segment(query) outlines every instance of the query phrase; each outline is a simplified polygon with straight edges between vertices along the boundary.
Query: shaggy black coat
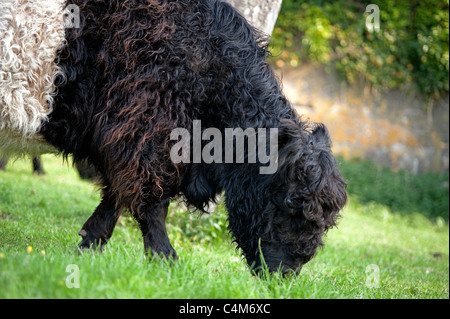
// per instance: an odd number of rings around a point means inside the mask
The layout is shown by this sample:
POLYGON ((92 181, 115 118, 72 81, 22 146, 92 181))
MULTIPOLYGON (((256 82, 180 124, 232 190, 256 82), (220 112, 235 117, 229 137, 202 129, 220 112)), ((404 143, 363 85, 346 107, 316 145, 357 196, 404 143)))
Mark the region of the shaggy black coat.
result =
POLYGON ((46 139, 67 155, 72 153, 76 161, 86 160, 95 166, 102 179, 103 193, 102 202, 80 232, 83 239, 81 246, 104 245, 110 237, 122 208, 130 209, 141 225, 146 250, 168 256, 177 256, 168 239, 164 223, 170 198, 182 194, 190 205, 203 209, 218 194, 224 191, 231 233, 250 265, 261 266, 261 251, 270 270, 297 270, 313 256, 322 242, 322 234, 335 223, 339 211, 346 202, 345 183, 340 175, 330 149, 331 144, 326 127, 309 123, 299 118, 284 96, 277 80, 267 62, 267 39, 250 25, 228 4, 215 0, 70 0, 81 9, 80 29, 67 29, 66 44, 59 54, 59 65, 66 77, 57 79, 58 93, 55 99, 55 108, 42 132, 46 139), (174 128, 192 129, 193 120, 201 120, 203 128, 214 127, 223 132, 225 128, 278 128, 280 132, 278 170, 275 175, 260 175, 258 164, 174 164, 170 158, 170 148, 176 143, 169 138, 174 128))

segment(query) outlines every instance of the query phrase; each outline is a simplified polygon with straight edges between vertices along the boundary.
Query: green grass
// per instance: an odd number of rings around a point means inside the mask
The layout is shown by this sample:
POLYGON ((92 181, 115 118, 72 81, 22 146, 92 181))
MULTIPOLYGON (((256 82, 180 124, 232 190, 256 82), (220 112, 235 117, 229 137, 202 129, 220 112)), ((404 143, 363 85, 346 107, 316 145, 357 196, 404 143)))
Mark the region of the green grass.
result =
POLYGON ((29 159, 19 160, 8 165, 6 172, 0 172, 0 298, 256 298, 276 298, 285 299, 310 298, 449 298, 449 228, 445 219, 429 219, 418 211, 410 214, 398 213, 384 205, 368 200, 360 201, 351 194, 349 203, 343 212, 338 228, 330 230, 326 238, 326 245, 311 262, 306 265, 299 277, 283 278, 276 274, 260 278, 252 276, 230 239, 226 229, 226 214, 220 205, 212 215, 187 214, 179 203, 172 203, 168 219, 168 229, 171 240, 180 258, 171 264, 164 260, 148 261, 143 252, 143 244, 136 223, 127 215, 121 218, 111 240, 103 253, 90 252, 78 255, 75 248, 79 241, 78 231, 99 202, 98 192, 91 183, 80 180, 76 172, 58 158, 46 156, 42 159, 47 176, 33 176, 29 159), (68 267, 75 264, 79 270, 79 288, 69 288, 74 274, 68 267))

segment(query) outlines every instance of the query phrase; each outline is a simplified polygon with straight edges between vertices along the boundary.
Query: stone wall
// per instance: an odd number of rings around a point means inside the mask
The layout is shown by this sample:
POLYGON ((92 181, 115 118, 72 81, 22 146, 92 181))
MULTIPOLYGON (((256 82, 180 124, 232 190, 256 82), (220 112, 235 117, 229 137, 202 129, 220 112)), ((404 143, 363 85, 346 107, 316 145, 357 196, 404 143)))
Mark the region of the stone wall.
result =
POLYGON ((449 96, 441 100, 433 107, 433 112, 427 112, 426 104, 421 97, 411 93, 396 91, 378 95, 372 95, 366 90, 351 86, 342 81, 334 72, 326 72, 324 67, 307 65, 297 69, 277 71, 283 83, 285 93, 300 113, 314 121, 325 123, 329 129, 333 139, 333 151, 348 158, 353 157, 369 158, 384 166, 397 170, 402 169, 415 173, 431 171, 443 172, 449 170, 449 96))

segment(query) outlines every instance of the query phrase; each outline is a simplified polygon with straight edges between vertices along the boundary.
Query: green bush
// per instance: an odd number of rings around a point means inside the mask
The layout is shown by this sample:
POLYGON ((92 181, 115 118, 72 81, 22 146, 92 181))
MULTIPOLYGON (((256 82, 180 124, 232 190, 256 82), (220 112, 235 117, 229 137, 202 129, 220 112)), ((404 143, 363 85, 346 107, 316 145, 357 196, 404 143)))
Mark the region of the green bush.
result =
POLYGON ((433 220, 441 218, 448 222, 449 218, 449 174, 428 173, 416 175, 402 171, 397 172, 393 172, 388 169, 381 167, 371 161, 358 159, 346 160, 340 159, 342 164, 340 168, 342 173, 348 184, 348 195, 357 197, 362 203, 375 202, 388 206, 394 212, 405 214, 419 213, 433 220))
POLYGON ((348 82, 368 86, 377 91, 383 91, 391 89, 414 89, 428 97, 436 99, 449 92, 449 0, 409 1, 380 0, 358 1, 338 0, 334 1, 314 0, 284 0, 278 21, 272 37, 272 47, 275 63, 279 66, 289 65, 294 67, 306 61, 334 66, 348 82), (367 4, 376 3, 380 9, 380 32, 369 32, 365 26, 368 15, 365 11, 367 4))

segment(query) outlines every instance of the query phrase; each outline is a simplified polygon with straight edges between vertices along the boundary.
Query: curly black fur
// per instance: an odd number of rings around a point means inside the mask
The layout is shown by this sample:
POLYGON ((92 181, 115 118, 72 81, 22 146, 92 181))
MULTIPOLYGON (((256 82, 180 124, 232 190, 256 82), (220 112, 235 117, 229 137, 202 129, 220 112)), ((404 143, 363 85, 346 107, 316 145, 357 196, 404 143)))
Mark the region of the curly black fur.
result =
POLYGON ((130 209, 140 224, 146 249, 152 253, 176 256, 167 236, 165 222, 169 198, 182 194, 189 204, 202 209, 223 190, 229 215, 229 229, 250 265, 261 266, 261 252, 270 270, 297 270, 313 256, 322 242, 322 234, 335 224, 339 211, 346 203, 346 185, 340 174, 330 149, 331 141, 324 125, 315 125, 300 119, 284 96, 277 80, 267 62, 267 39, 250 25, 228 4, 215 0, 70 0, 81 9, 81 29, 67 29, 67 43, 59 54, 59 64, 67 77, 58 79, 58 94, 55 98, 55 109, 42 132, 46 139, 67 155, 72 153, 76 161, 86 160, 95 166, 102 178, 103 200, 79 234, 84 238, 81 246, 104 245, 110 237, 122 208, 130 209), (225 128, 279 128, 280 147, 277 174, 261 176, 258 164, 174 164, 170 158, 170 149, 175 142, 170 140, 171 130, 180 127, 192 130, 193 120, 201 120, 203 128, 214 127, 223 132, 225 128))

